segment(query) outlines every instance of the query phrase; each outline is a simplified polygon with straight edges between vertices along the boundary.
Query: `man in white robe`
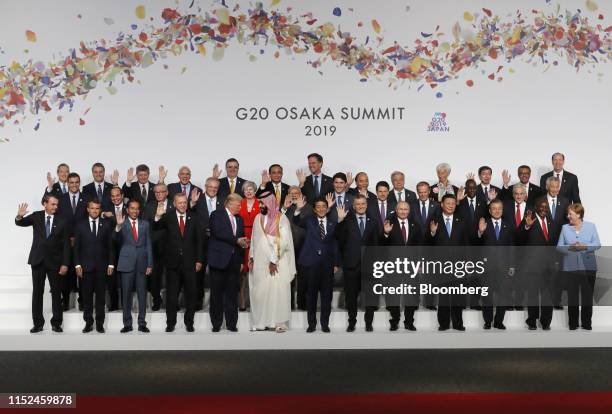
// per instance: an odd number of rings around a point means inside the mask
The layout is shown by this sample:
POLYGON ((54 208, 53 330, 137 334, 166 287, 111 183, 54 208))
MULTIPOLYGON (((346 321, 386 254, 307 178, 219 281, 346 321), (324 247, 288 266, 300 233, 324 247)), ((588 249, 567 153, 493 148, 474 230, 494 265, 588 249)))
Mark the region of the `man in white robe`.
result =
POLYGON ((271 329, 277 332, 286 332, 291 316, 291 282, 295 276, 296 270, 292 235, 290 223, 286 216, 280 212, 278 202, 274 194, 270 192, 260 195, 260 213, 256 217, 254 222, 250 248, 249 294, 250 300, 252 330, 262 330, 271 329))

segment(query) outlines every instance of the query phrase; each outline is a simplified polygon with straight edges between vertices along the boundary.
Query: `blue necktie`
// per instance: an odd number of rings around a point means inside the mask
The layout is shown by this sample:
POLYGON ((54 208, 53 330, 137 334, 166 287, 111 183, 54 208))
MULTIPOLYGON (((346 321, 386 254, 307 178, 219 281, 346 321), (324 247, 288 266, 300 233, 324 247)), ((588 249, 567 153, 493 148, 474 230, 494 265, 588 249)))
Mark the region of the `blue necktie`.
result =
POLYGON ((343 203, 342 196, 338 196, 338 205, 343 205, 343 203))
POLYGON ((472 217, 474 216, 475 210, 473 202, 473 199, 471 199, 470 202, 470 209, 472 217))
POLYGON ((314 176, 314 184, 315 196, 318 197, 319 197, 320 193, 320 190, 319 185, 318 176, 314 176))
POLYGON ((422 219, 422 223, 425 223, 427 219, 427 214, 425 201, 422 201, 422 207, 421 211, 422 219))
POLYGON ((51 216, 47 216, 46 221, 45 230, 46 238, 50 238, 49 237, 51 233, 51 216))
POLYGON ((365 230, 365 224, 364 219, 365 218, 361 217, 360 218, 359 228, 361 236, 363 237, 365 230))
POLYGON ((213 210, 212 203, 212 199, 209 198, 208 201, 208 210, 209 216, 212 214, 213 210))
POLYGON ((553 220, 555 219, 556 209, 556 201, 553 197, 552 202, 551 209, 551 213, 553 220))
POLYGON ((65 182, 62 186, 62 193, 66 193, 67 192, 67 188, 65 182))
POLYGON ((97 196, 100 201, 102 198, 102 193, 103 195, 102 191, 101 184, 98 184, 97 196))
POLYGON ((499 222, 497 220, 495 223, 495 230, 496 240, 499 240, 500 230, 499 222))
POLYGON ((450 218, 446 218, 446 222, 445 226, 446 226, 447 233, 450 239, 452 229, 451 228, 450 218))

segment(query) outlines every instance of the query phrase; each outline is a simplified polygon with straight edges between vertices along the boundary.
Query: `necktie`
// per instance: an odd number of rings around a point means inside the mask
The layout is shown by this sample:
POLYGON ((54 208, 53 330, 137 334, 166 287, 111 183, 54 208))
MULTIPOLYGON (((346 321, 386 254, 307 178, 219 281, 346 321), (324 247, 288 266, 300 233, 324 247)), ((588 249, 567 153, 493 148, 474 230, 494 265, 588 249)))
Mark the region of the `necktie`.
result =
POLYGON ((45 228, 46 238, 47 238, 50 236, 51 232, 51 216, 49 215, 48 217, 47 215, 45 228))
POLYGON ((280 185, 276 184, 278 185, 275 185, 275 193, 276 199, 278 204, 280 204, 281 196, 280 185))
POLYGON ((230 222, 231 220, 231 222, 233 234, 235 237, 236 233, 236 225, 235 218, 232 214, 230 222))
POLYGON ((553 220, 555 219, 556 209, 556 202, 555 198, 552 199, 551 208, 551 213, 553 220))
POLYGON ((338 196, 338 205, 343 205, 343 201, 342 196, 338 196))
POLYGON ((141 196, 142 194, 142 198, 145 202, 147 199, 147 192, 146 187, 143 183, 142 187, 141 196))
POLYGON ((98 199, 101 200, 102 198, 102 193, 103 195, 102 191, 101 184, 98 184, 97 195, 98 199))
POLYGON ((135 242, 138 242, 138 235, 136 225, 136 220, 132 220, 132 231, 133 237, 135 242))
POLYGON ((397 199, 399 201, 403 201, 402 198, 403 195, 402 192, 398 192, 397 195, 398 196, 397 199))
POLYGON ((180 215, 179 224, 179 225, 181 236, 182 237, 184 236, 185 224, 183 216, 184 215, 180 215))
POLYGON ((318 197, 320 196, 320 192, 318 176, 314 176, 314 184, 315 196, 318 197))
POLYGON ((359 228, 361 236, 363 237, 365 230, 365 226, 364 217, 360 217, 359 228))
POLYGON ((401 225, 401 231, 402 239, 404 246, 407 242, 407 231, 404 220, 403 222, 402 220, 401 225))
POLYGON ((65 193, 67 192, 67 188, 65 183, 63 183, 62 186, 62 192, 65 193))
POLYGON ((76 195, 73 195, 72 198, 72 205, 73 215, 76 211, 76 195))
POLYGON ((325 234, 326 236, 324 221, 323 219, 319 219, 319 228, 320 236, 321 240, 325 239, 325 234))
POLYGON ((230 179, 230 193, 234 193, 235 190, 234 179, 230 179))
POLYGON ((489 197, 488 190, 488 186, 485 186, 484 190, 485 196, 485 197, 488 201, 489 197))
POLYGON ((381 202, 380 205, 380 212, 381 222, 385 223, 384 222, 386 218, 384 203, 385 202, 381 202))
POLYGON ((427 219, 427 216, 426 201, 422 201, 421 215, 422 217, 422 222, 424 225, 427 219))
POLYGON ((213 209, 212 204, 212 200, 211 198, 207 198, 208 204, 208 211, 209 217, 212 213, 213 209))
POLYGON ((500 230, 499 221, 496 220, 495 223, 495 230, 496 240, 499 240, 500 230))
POLYGON ((521 215, 520 208, 520 204, 518 203, 517 202, 516 206, 515 223, 517 228, 519 226, 522 220, 521 215))
POLYGON ((119 213, 121 209, 121 206, 116 206, 115 209, 116 209, 115 214, 116 217, 119 213))
POLYGON ((472 199, 470 199, 470 210, 472 217, 473 217, 475 213, 474 200, 472 199))
POLYGON ((546 223, 546 219, 545 218, 541 218, 541 225, 544 236, 547 242, 549 240, 549 236, 546 223))
POLYGON ((97 235, 97 233, 96 220, 92 220, 91 225, 91 231, 94 237, 98 236, 97 235))
POLYGON ((182 185, 182 194, 185 195, 186 195, 186 186, 184 185, 182 185))
POLYGON ((560 174, 558 173, 556 173, 556 178, 560 179, 559 178, 560 174))
POLYGON ((452 229, 451 228, 450 218, 447 217, 445 221, 446 230, 449 237, 450 239, 452 229))

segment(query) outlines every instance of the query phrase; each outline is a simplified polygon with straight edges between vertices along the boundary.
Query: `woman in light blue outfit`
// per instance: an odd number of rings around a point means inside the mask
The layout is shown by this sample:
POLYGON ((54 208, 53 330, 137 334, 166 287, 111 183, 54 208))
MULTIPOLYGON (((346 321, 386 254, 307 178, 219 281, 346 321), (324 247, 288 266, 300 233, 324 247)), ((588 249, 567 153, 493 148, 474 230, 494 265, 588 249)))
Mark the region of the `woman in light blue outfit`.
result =
POLYGON ((568 207, 569 224, 563 224, 557 247, 563 255, 563 270, 566 274, 568 299, 569 330, 576 330, 579 325, 579 315, 581 327, 586 330, 592 330, 591 326, 593 295, 597 269, 595 253, 601 246, 596 228, 593 223, 583 221, 584 215, 584 207, 576 202, 568 207), (579 295, 581 299, 582 307, 579 311, 579 295))

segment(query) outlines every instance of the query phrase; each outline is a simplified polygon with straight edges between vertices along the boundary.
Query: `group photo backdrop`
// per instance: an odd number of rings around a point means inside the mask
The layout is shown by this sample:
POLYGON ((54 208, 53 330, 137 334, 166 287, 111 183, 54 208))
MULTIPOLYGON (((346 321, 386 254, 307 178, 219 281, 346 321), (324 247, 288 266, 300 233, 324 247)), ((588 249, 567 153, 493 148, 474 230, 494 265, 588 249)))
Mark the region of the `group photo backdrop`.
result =
POLYGON ((286 183, 297 184, 296 169, 307 169, 306 155, 316 151, 324 156, 323 172, 330 175, 338 171, 368 172, 372 192, 377 181, 388 180, 392 170, 404 171, 410 190, 420 181, 436 182, 435 166, 442 161, 453 166, 449 181, 459 186, 483 164, 493 167, 493 184, 500 186, 502 169, 508 169, 515 183, 517 166, 528 163, 532 169, 532 183, 539 184, 540 176, 551 169, 550 158, 555 151, 566 154, 566 169, 578 175, 587 220, 597 224, 603 246, 612 241, 612 229, 607 223, 609 196, 608 170, 611 150, 609 124, 611 111, 612 3, 601 1, 450 1, 263 1, 77 1, 46 2, 28 0, 1 4, 0 51, 0 175, 4 180, 3 201, 0 205, 0 248, 4 274, 30 274, 26 263, 32 233, 16 227, 13 221, 19 202, 28 202, 30 212, 39 209, 48 171, 55 175, 56 164, 64 162, 81 175, 82 186, 91 181, 91 164, 102 161, 109 175, 116 168, 122 185, 128 168, 144 162, 152 168, 151 181, 156 182, 159 164, 168 169, 167 183, 175 182, 179 166, 191 166, 193 183, 202 187, 214 164, 235 156, 240 162, 240 176, 260 184, 261 170, 280 162, 286 183), (394 119, 341 119, 345 108, 354 112, 396 108, 394 119), (278 119, 277 109, 296 110, 299 119, 278 119), (329 111, 334 118, 314 119, 313 108, 322 118, 329 111), (251 119, 242 119, 242 107, 251 119))

